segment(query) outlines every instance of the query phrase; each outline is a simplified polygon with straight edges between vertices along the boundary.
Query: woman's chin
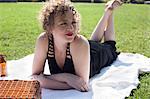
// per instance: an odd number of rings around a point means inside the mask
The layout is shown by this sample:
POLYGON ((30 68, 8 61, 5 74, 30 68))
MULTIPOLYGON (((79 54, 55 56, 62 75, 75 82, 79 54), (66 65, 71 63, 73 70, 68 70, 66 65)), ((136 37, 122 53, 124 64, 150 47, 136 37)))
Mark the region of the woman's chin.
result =
POLYGON ((73 36, 67 36, 66 40, 67 38, 67 42, 71 43, 72 42, 73 42, 75 37, 73 36))

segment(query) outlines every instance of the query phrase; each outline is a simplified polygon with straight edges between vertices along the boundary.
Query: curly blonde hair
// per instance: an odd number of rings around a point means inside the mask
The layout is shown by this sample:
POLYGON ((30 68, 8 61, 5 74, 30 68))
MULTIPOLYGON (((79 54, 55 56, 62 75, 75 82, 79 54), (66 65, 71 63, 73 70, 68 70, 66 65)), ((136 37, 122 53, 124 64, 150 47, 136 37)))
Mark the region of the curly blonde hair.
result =
POLYGON ((51 0, 47 2, 46 3, 43 7, 39 15, 40 22, 42 23, 42 26, 45 31, 49 30, 48 29, 49 26, 51 28, 54 24, 54 18, 57 16, 62 15, 66 13, 67 13, 68 10, 71 10, 73 15, 76 22, 76 29, 78 30, 76 30, 79 34, 80 26, 80 15, 73 6, 70 1, 66 0, 51 0))

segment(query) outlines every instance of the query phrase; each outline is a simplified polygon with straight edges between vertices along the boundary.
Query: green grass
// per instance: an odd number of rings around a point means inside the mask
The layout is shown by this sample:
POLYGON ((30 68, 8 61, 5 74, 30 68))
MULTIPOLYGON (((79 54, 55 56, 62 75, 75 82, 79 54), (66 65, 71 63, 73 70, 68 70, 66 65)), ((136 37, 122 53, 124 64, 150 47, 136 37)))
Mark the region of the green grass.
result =
MULTIPOLYGON (((0 3, 0 53, 3 53, 7 55, 7 59, 9 60, 22 58, 23 57, 34 52, 35 41, 37 37, 42 31, 41 25, 39 23, 37 19, 38 13, 42 6, 42 4, 40 3, 0 3)), ((150 19, 150 6, 148 5, 135 5, 127 4, 119 8, 118 10, 114 12, 115 18, 115 26, 117 45, 118 50, 122 52, 140 53, 148 57, 150 57, 150 19)), ((88 38, 90 37, 91 33, 93 30, 99 19, 102 15, 104 10, 104 4, 92 4, 88 3, 84 4, 80 3, 74 4, 81 14, 82 18, 81 33, 82 34, 88 38)), ((129 99, 146 99, 150 98, 150 73, 145 75, 141 77, 141 82, 140 87, 139 89, 134 91, 132 96, 129 97, 129 99)))
POLYGON ((150 73, 143 73, 145 74, 141 74, 139 78, 140 78, 140 85, 138 86, 138 90, 136 89, 137 90, 132 90, 131 94, 129 95, 131 96, 125 99, 150 99, 150 73))
POLYGON ((37 36, 41 31, 36 17, 37 17, 38 11, 39 10, 41 5, 33 3, 24 4, 20 3, 8 3, 10 4, 1 3, 0 6, 0 52, 4 53, 6 54, 8 59, 18 59, 26 55, 33 53, 35 42, 35 40, 37 36))

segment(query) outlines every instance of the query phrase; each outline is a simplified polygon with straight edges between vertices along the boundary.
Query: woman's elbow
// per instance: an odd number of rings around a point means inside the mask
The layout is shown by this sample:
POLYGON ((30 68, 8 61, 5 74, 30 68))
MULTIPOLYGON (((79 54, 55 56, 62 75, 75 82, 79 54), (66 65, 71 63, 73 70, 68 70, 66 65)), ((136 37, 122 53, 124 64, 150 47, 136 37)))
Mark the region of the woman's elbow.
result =
POLYGON ((44 75, 42 74, 40 74, 32 73, 31 78, 34 80, 36 80, 40 82, 40 85, 43 89, 45 86, 44 75))

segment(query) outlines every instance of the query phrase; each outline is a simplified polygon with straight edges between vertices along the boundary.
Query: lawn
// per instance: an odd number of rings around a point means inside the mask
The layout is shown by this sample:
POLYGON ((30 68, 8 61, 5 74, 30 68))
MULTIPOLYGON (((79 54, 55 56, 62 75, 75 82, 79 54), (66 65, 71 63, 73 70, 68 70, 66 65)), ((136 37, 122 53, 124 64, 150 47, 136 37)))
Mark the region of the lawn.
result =
MULTIPOLYGON (((39 23, 37 18, 38 16, 39 11, 42 7, 42 3, 0 3, 0 53, 3 53, 7 55, 7 59, 9 60, 22 58, 23 57, 34 52, 35 41, 37 37, 42 31, 41 25, 39 23)), ((125 4, 125 5, 121 7, 114 12, 115 18, 115 27, 116 35, 117 47, 119 51, 124 52, 139 53, 145 55, 145 56, 150 57, 150 19, 150 6, 148 5, 125 4)), ((97 23, 99 19, 102 15, 104 10, 104 4, 97 4, 85 3, 87 4, 79 3, 75 3, 76 8, 78 9, 81 14, 82 18, 81 30, 81 34, 89 38, 92 31, 97 23)), ((149 99, 150 97, 150 74, 148 73, 140 77, 141 81, 141 83, 138 89, 133 91, 132 96, 129 97, 129 99, 149 99)))

